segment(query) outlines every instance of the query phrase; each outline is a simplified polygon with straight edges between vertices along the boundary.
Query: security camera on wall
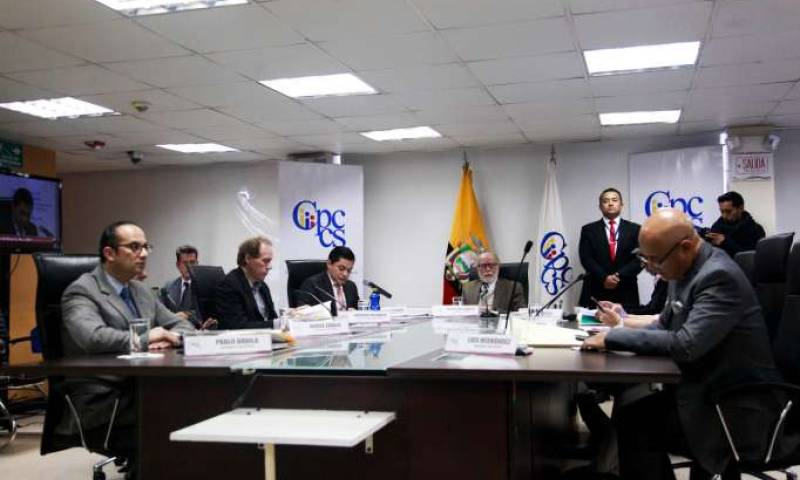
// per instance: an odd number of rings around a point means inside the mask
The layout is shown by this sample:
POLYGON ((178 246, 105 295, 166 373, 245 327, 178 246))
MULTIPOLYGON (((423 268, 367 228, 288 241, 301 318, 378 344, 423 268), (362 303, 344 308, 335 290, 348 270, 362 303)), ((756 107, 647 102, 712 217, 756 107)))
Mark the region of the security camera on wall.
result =
POLYGON ((128 156, 130 161, 135 165, 140 163, 143 159, 144 158, 144 154, 142 152, 138 151, 131 150, 126 152, 128 156))

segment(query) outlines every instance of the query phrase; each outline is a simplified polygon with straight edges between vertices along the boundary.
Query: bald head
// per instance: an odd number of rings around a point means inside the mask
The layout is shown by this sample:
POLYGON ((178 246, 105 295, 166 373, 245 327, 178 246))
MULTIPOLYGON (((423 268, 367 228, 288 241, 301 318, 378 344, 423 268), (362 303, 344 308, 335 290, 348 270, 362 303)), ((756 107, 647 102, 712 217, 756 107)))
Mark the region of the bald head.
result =
POLYGON ((673 209, 659 209, 644 222, 640 230, 639 239, 641 255, 648 260, 648 269, 653 273, 659 273, 667 279, 680 279, 694 261, 701 244, 700 238, 695 231, 692 221, 683 212, 673 209))

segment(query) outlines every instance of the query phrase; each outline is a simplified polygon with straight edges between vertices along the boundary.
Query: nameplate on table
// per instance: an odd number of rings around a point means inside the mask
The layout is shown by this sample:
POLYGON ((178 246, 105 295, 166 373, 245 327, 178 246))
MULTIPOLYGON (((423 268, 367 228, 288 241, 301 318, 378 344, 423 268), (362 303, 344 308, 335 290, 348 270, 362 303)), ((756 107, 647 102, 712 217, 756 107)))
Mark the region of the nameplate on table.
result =
POLYGON ((449 316, 478 316, 480 313, 478 305, 434 305, 432 308, 432 314, 434 317, 449 316))
POLYGON ((340 312, 339 316, 346 319, 351 324, 375 324, 390 323, 391 319, 390 314, 380 311, 350 311, 346 312, 340 312))
POLYGON ((332 319, 308 321, 289 319, 289 328, 292 335, 296 337, 301 337, 331 335, 345 334, 350 332, 348 320, 338 317, 332 319))
POLYGON ((508 335, 465 332, 449 332, 446 338, 445 351, 449 352, 512 355, 516 353, 517 345, 513 337, 508 335))
POLYGON ((270 329, 249 329, 247 330, 224 330, 191 332, 183 334, 184 354, 188 356, 243 354, 263 353, 272 351, 272 338, 270 329))

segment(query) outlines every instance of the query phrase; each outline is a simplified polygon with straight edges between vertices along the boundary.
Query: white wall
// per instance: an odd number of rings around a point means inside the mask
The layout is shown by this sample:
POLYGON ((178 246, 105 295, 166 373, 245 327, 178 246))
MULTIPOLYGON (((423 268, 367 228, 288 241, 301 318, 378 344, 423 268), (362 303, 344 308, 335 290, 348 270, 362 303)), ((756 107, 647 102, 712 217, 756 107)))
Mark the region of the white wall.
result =
POLYGON ((778 133, 782 139, 774 156, 774 179, 776 211, 776 232, 794 231, 800 233, 800 181, 800 131, 787 132, 778 133))

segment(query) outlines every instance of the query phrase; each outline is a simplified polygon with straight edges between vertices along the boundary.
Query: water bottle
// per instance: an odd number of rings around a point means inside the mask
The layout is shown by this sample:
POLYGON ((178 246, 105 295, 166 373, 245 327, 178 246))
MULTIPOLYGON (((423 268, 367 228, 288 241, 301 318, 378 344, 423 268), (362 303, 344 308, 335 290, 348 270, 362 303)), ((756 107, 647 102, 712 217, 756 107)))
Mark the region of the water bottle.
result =
POLYGON ((377 311, 381 310, 380 309, 380 295, 376 289, 373 289, 371 294, 370 295, 370 310, 377 311))

